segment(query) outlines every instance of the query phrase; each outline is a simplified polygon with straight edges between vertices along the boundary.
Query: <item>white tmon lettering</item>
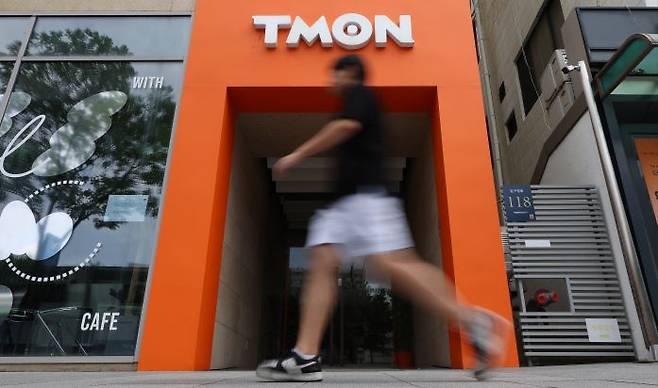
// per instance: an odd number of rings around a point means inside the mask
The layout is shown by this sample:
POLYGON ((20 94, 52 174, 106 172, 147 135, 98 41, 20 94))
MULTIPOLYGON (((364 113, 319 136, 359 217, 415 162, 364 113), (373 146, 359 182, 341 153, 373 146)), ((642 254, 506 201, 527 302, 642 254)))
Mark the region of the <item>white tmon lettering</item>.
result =
POLYGON ((164 76, 138 76, 133 77, 132 84, 132 89, 143 89, 152 88, 159 89, 163 87, 164 81, 164 76))
POLYGON ((332 35, 340 46, 347 49, 358 49, 367 45, 371 37, 372 37, 373 27, 370 21, 365 17, 359 14, 353 13, 349 13, 340 16, 335 20, 332 26, 332 35))
POLYGON ((388 35, 394 40, 399 47, 413 47, 414 43, 415 43, 412 35, 411 16, 409 15, 400 15, 399 21, 399 25, 396 25, 391 19, 384 15, 375 15, 375 41, 377 47, 382 47, 386 45, 388 35))
POLYGON ((322 47, 332 47, 333 44, 330 31, 325 16, 320 17, 310 28, 299 16, 296 17, 286 41, 287 47, 298 47, 300 42, 300 38, 303 38, 307 45, 311 46, 319 37, 322 47))
POLYGON ((102 313, 85 313, 82 317, 80 329, 83 331, 102 331, 106 330, 114 331, 118 330, 117 324, 120 313, 116 312, 106 312, 102 313))
MULTIPOLYGON (((291 24, 291 15, 261 15, 253 16, 254 27, 265 30, 264 37, 265 46, 272 48, 277 47, 279 29, 290 29, 286 41, 286 46, 291 48, 298 47, 302 38, 309 47, 319 40, 322 47, 332 47, 334 40, 341 47, 352 50, 358 49, 367 45, 373 36, 373 23, 363 15, 355 13, 347 13, 336 18, 330 28, 325 17, 321 16, 311 25, 307 24, 301 17, 297 16, 291 24)), ((412 32, 412 21, 410 15, 400 15, 398 25, 386 15, 376 15, 374 21, 374 35, 376 47, 385 47, 389 37, 400 47, 413 47, 415 43, 412 32)))
POLYGON ((291 24, 291 17, 287 15, 274 15, 270 16, 265 15, 261 16, 253 16, 253 23, 256 28, 265 29, 264 40, 266 47, 277 47, 278 28, 289 28, 291 24))

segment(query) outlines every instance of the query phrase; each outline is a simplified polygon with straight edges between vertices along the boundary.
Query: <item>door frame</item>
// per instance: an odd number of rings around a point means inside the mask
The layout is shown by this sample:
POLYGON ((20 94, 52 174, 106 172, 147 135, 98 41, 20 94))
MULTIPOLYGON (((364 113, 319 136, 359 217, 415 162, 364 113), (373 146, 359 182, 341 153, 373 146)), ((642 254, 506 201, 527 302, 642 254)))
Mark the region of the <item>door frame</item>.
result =
MULTIPOLYGON (((646 288, 651 302, 654 322, 658 323, 658 239, 655 238, 658 228, 643 174, 639 166, 639 160, 633 139, 645 135, 658 136, 658 131, 651 131, 639 129, 629 132, 622 129, 617 118, 614 103, 620 101, 638 100, 649 101, 649 96, 625 96, 621 97, 610 95, 600 103, 605 118, 603 125, 611 147, 611 151, 625 206, 637 250, 646 288)), ((658 101, 658 96, 651 96, 651 100, 658 101)))

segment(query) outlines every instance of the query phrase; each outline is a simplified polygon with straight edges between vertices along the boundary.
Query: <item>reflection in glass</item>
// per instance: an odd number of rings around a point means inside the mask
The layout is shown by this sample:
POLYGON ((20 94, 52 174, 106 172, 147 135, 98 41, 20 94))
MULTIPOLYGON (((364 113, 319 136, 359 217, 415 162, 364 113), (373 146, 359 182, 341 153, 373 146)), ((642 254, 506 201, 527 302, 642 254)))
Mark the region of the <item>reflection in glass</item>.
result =
POLYGON ((7 286, 0 285, 0 324, 2 323, 9 313, 12 306, 13 296, 11 291, 7 286))
MULTIPOLYGON (((11 129, 13 122, 12 118, 24 110, 29 104, 31 100, 31 97, 25 93, 21 92, 15 92, 11 93, 3 120, 0 121, 0 137, 7 133, 11 129)), ((5 96, 0 93, 0 100, 5 96)))
POLYGON ((92 157, 96 150, 95 141, 102 137, 110 128, 112 124, 112 116, 125 106, 127 99, 126 93, 114 90, 100 92, 84 99, 73 106, 67 115, 67 123, 52 134, 49 140, 50 148, 43 153, 33 162, 31 171, 37 176, 57 176, 74 169, 82 164, 92 157))
POLYGON ((635 137, 634 142, 638 158, 644 181, 650 200, 656 221, 656 225, 658 225, 658 130, 657 133, 652 137, 635 137))
MULTIPOLYGON (((11 99, 8 104, 7 113, 4 118, 5 119, 0 120, 0 137, 2 137, 9 129, 12 123, 11 119, 16 113, 16 109, 20 108, 22 97, 18 96, 11 99)), ((2 101, 7 85, 9 79, 13 68, 13 63, 7 62, 0 62, 0 101, 2 101)))
POLYGON ((4 93, 13 68, 13 62, 0 62, 0 94, 4 93))
POLYGON ((13 93, 19 96, 29 96, 29 100, 21 99, 12 111, 11 126, 0 138, 0 161, 6 173, 0 173, 0 211, 14 201, 26 202, 37 223, 56 213, 64 213, 71 219, 73 232, 64 246, 40 242, 60 236, 61 224, 44 225, 35 245, 46 245, 49 257, 11 254, 13 269, 4 262, 0 263, 0 282, 13 292, 13 307, 5 320, 0 323, 0 356, 130 356, 134 354, 148 271, 153 255, 162 190, 174 113, 181 90, 183 63, 129 62, 26 62, 21 66, 13 93), (115 195, 147 199, 143 218, 118 221, 105 217, 109 197, 115 195), (141 77, 154 77, 162 81, 140 88, 135 81, 141 77), (52 174, 41 174, 33 167, 48 159, 52 174))
POLYGON ((122 56, 140 56, 184 58, 189 38, 190 24, 190 17, 151 17, 146 16, 117 18, 107 17, 40 17, 37 21, 34 32, 29 42, 27 51, 28 55, 66 55, 101 56, 105 55, 122 56))
POLYGON ((28 28, 29 18, 25 17, 0 17, 0 56, 16 56, 18 53, 28 28))

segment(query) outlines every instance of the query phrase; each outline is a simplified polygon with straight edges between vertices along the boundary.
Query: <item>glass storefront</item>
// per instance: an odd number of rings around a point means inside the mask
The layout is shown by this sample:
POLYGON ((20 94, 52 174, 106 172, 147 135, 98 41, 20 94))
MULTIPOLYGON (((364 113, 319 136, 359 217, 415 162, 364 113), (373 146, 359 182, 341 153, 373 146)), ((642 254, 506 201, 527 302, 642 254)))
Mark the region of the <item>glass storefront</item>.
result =
POLYGON ((657 226, 658 224, 658 136, 652 137, 635 137, 634 140, 635 146, 637 151, 638 159, 643 175, 644 181, 651 203, 657 226))
POLYGON ((608 133, 618 171, 618 175, 626 204, 626 209, 635 238, 636 247, 644 281, 647 287, 648 300, 653 306, 654 319, 658 322, 658 251, 658 241, 655 237, 658 233, 658 137, 658 116, 657 111, 658 105, 656 80, 630 76, 605 99, 603 105, 608 133))
POLYGON ((190 26, 190 16, 43 16, 32 18, 0 17, 0 92, 8 96, 0 131, 0 328, 0 357, 49 356, 134 356, 144 302, 149 268, 153 259, 163 187, 176 109, 180 97, 190 26), (23 56, 20 47, 29 41, 23 56))
POLYGON ((639 290, 636 294, 642 325, 646 328, 654 327, 658 320, 658 229, 658 142, 658 49, 658 34, 645 33, 630 35, 596 77, 593 84, 599 99, 599 105, 603 114, 603 121, 626 208, 626 212, 634 238, 634 247, 637 253, 639 271, 634 270, 634 262, 630 270, 631 280, 639 290), (640 288, 643 284, 646 288, 646 293, 640 288))
POLYGON ((26 17, 2 17, 0 25, 0 56, 16 56, 21 48, 22 44, 30 23, 30 18, 26 17))

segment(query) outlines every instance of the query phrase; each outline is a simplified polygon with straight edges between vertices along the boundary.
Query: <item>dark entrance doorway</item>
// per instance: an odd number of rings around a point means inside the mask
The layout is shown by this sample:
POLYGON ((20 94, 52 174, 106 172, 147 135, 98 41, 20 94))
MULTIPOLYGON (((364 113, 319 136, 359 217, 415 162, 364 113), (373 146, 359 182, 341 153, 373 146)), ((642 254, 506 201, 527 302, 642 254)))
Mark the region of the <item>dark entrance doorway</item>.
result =
MULTIPOLYGON (((307 160, 285 177, 274 177, 270 170, 276 158, 289 152, 319 129, 330 118, 330 114, 313 112, 279 113, 246 112, 237 114, 220 278, 220 285, 213 348, 212 369, 254 368, 259 360, 278 356, 294 346, 299 316, 299 297, 308 260, 303 249, 309 220, 315 211, 332 201, 334 155, 327 153, 307 160)), ((321 351, 325 365, 339 367, 422 367, 450 365, 447 327, 436 318, 393 297, 388 283, 372 277, 362 263, 342 267, 338 277, 339 299, 323 340, 321 351)), ((437 266, 441 266, 441 250, 431 135, 431 115, 424 112, 393 112, 384 114, 391 146, 385 162, 388 190, 404 200, 411 230, 420 255, 437 266)))
MULTIPOLYGON (((371 276, 364 261, 342 265, 337 278, 338 288, 338 299, 335 312, 329 324, 323 341, 321 351, 324 363, 330 366, 351 367, 377 366, 382 367, 398 366, 407 367, 411 366, 411 354, 413 343, 413 324, 411 306, 406 302, 393 296, 390 284, 383 280, 371 276)), ((304 273, 308 265, 308 249, 293 247, 290 251, 290 256, 288 272, 285 325, 282 333, 287 348, 293 347, 298 330, 299 300, 303 284, 304 273)))

